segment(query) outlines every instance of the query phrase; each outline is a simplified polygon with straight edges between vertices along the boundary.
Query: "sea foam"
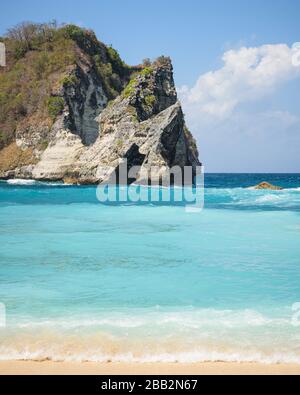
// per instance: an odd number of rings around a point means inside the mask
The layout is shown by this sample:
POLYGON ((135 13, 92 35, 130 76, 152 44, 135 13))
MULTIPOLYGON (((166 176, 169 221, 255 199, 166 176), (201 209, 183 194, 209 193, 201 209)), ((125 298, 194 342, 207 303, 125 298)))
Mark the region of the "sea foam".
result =
POLYGON ((11 185, 35 185, 36 183, 36 181, 35 180, 21 179, 9 179, 11 180, 7 180, 7 183, 11 185))

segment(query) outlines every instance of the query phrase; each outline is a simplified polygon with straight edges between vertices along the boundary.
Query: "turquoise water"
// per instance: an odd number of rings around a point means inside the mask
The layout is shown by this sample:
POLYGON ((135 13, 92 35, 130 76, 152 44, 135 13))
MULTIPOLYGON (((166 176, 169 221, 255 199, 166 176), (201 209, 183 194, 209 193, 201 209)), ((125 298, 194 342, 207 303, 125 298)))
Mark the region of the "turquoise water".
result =
POLYGON ((300 330, 292 306, 300 300, 300 175, 230 175, 212 174, 205 177, 205 209, 199 213, 187 213, 183 205, 125 204, 102 205, 96 200, 96 187, 69 187, 61 185, 19 181, 0 183, 0 301, 6 305, 7 327, 0 329, 0 359, 34 359, 112 361, 235 361, 300 362, 300 330), (265 180, 284 187, 283 191, 257 191, 246 188, 265 180))

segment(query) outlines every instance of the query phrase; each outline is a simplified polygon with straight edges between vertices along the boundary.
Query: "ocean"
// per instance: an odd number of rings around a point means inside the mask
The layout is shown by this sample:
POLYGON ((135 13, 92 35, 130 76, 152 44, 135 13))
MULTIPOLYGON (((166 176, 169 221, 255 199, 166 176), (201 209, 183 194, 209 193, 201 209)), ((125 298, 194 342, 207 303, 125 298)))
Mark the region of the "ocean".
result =
POLYGON ((0 302, 6 311, 6 326, 0 327, 0 360, 109 361, 147 362, 251 361, 269 363, 300 362, 300 174, 206 174, 205 179, 205 204, 202 212, 188 213, 181 204, 100 204, 96 197, 96 187, 88 186, 80 187, 20 180, 0 182, 0 302), (253 190, 248 188, 262 181, 266 181, 284 187, 283 191, 253 190))

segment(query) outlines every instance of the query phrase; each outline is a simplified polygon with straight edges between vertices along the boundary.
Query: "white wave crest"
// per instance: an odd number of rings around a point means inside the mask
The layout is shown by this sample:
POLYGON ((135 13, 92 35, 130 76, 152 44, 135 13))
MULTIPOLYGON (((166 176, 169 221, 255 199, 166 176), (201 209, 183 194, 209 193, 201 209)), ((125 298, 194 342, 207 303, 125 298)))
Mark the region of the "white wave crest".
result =
POLYGON ((255 202, 257 204, 273 203, 277 203, 283 200, 282 197, 274 194, 266 194, 268 195, 261 196, 256 199, 255 202))
POLYGON ((35 180, 21 179, 11 179, 6 181, 8 182, 7 183, 11 185, 32 185, 36 184, 36 181, 35 180))
POLYGON ((0 332, 0 360, 35 360, 109 362, 179 362, 184 363, 221 361, 226 362, 296 363, 300 363, 299 330, 291 326, 290 308, 285 308, 266 315, 254 310, 220 310, 189 307, 171 310, 158 307, 148 309, 127 309, 123 311, 103 311, 96 317, 87 316, 56 318, 40 321, 28 320, 13 324, 10 320, 10 325, 4 332, 0 332))
POLYGON ((85 362, 106 363, 110 362, 117 363, 206 363, 211 362, 246 363, 279 364, 300 364, 300 355, 292 353, 281 353, 265 354, 258 352, 234 352, 204 351, 197 351, 174 353, 164 353, 137 355, 131 352, 122 354, 112 354, 98 353, 94 350, 78 353, 64 353, 64 350, 56 352, 53 350, 47 349, 32 351, 26 349, 19 351, 12 348, 6 348, 0 347, 0 361, 41 361, 66 362, 85 362))
POLYGON ((183 328, 200 329, 208 327, 227 328, 236 328, 263 327, 267 325, 278 326, 289 324, 290 317, 269 317, 257 311, 249 309, 239 310, 224 310, 192 308, 170 311, 157 308, 148 309, 129 309, 125 312, 106 312, 100 313, 93 317, 69 317, 69 319, 52 319, 36 321, 30 320, 26 320, 16 323, 15 327, 20 329, 41 328, 60 328, 67 329, 96 327, 100 329, 108 327, 119 328, 158 328, 165 326, 183 328))

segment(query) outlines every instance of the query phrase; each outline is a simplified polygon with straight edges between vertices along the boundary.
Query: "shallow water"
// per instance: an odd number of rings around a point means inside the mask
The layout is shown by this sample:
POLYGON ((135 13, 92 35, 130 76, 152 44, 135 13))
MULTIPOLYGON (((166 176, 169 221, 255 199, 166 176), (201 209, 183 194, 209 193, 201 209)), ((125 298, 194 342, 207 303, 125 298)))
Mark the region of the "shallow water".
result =
POLYGON ((214 175, 206 175, 205 208, 201 213, 187 213, 182 205, 125 204, 103 205, 96 200, 96 187, 68 187, 61 185, 18 181, 0 183, 0 301, 6 305, 8 327, 0 329, 0 359, 33 359, 114 361, 201 361, 205 360, 284 362, 300 362, 300 327, 292 307, 300 298, 300 175, 214 175), (282 191, 254 191, 246 188, 265 180, 286 188, 282 191))

